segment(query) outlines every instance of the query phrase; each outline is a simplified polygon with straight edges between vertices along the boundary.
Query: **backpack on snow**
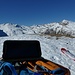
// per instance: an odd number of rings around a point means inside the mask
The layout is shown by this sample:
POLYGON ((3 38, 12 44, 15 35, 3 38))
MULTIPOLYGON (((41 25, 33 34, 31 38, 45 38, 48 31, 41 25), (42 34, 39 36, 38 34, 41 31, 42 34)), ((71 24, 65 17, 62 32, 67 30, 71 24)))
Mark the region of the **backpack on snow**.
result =
MULTIPOLYGON (((3 49, 3 56, 2 54, 3 61, 12 62, 13 62, 14 65, 14 62, 20 62, 25 61, 29 61, 41 59, 41 53, 40 42, 36 40, 6 40, 5 42, 4 40, 3 49)), ((21 71, 20 75, 24 74, 29 75, 30 74, 31 75, 31 73, 35 75, 38 74, 36 75, 40 75, 42 74, 35 73, 32 71, 30 71, 27 67, 27 70, 25 69, 21 71)))
MULTIPOLYGON (((33 63, 29 65, 30 66, 26 65, 30 68, 27 68, 27 71, 26 68, 20 70, 22 71, 18 72, 21 74, 19 75, 26 75, 24 74, 28 75, 32 75, 29 73, 32 73, 34 75, 43 75, 34 71, 33 70, 33 69, 35 65, 34 63, 36 63, 38 65, 43 66, 50 70, 51 73, 56 75, 70 75, 70 71, 66 68, 62 66, 50 61, 50 60, 45 59, 42 57, 40 56, 42 55, 40 46, 40 42, 36 40, 7 40, 4 42, 3 49, 3 56, 2 54, 3 61, 8 61, 13 63, 11 64, 15 64, 15 62, 24 62, 25 61, 33 63), (59 70, 61 70, 61 73, 63 74, 60 74, 59 70), (65 74, 64 73, 63 69, 64 70, 65 70, 65 74), (62 69, 60 69, 61 67, 62 69)), ((3 71, 1 70, 0 70, 1 72, 3 71)), ((12 75, 11 73, 10 75, 12 75)))
POLYGON ((3 49, 3 53, 2 57, 4 61, 14 61, 18 62, 21 61, 25 61, 36 60, 41 58, 41 56, 42 52, 41 54, 40 42, 36 40, 7 40, 5 41, 4 42, 3 49))

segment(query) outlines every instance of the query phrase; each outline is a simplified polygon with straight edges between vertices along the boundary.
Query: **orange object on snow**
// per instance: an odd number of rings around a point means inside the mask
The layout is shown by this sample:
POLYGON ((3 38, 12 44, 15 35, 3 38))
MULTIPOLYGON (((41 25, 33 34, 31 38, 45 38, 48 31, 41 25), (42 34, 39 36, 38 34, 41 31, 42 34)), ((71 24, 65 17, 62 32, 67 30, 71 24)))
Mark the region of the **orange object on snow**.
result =
MULTIPOLYGON (((62 69, 62 71, 64 71, 65 72, 64 75, 70 75, 70 70, 64 67, 64 66, 61 66, 62 65, 57 64, 49 60, 48 60, 41 57, 42 53, 41 53, 40 42, 36 40, 7 40, 4 42, 4 45, 3 45, 3 56, 2 55, 4 61, 8 61, 9 62, 15 63, 15 62, 24 62, 23 64, 27 62, 27 65, 26 66, 27 66, 27 68, 28 68, 34 72, 35 72, 35 70, 38 70, 42 72, 42 68, 45 68, 44 70, 51 72, 51 74, 49 73, 49 75, 55 75, 55 74, 52 74, 53 73, 61 70, 60 69, 62 69), (40 67, 36 69, 36 65, 38 65, 40 67), (23 61, 26 61, 26 62, 23 61)), ((60 72, 59 72, 59 74, 56 75, 61 75, 60 72)), ((46 73, 43 74, 46 75, 46 73)))

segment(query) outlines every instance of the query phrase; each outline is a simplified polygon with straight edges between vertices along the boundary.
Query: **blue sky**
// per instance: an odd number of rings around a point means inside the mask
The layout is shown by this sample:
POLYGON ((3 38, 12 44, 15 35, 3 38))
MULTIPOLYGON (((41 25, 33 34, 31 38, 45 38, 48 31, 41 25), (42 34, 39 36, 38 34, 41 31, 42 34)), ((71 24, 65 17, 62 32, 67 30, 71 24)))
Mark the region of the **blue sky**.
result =
POLYGON ((41 24, 45 24, 53 22, 59 22, 63 20, 63 19, 72 20, 70 21, 75 21, 75 0, 0 0, 0 23, 11 23, 23 25, 34 25, 41 24))

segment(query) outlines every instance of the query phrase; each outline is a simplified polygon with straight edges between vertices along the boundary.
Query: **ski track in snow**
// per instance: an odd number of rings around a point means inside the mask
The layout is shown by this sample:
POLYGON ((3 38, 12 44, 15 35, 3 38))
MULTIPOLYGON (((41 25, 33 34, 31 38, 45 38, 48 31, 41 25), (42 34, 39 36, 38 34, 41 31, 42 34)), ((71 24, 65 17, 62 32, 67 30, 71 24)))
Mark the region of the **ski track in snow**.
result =
POLYGON ((54 35, 53 37, 49 36, 47 36, 41 35, 43 36, 37 35, 24 35, 26 34, 22 35, 15 36, 11 37, 13 36, 7 37, 0 37, 0 58, 2 56, 3 44, 4 41, 7 40, 39 40, 40 42, 42 54, 42 58, 43 57, 49 60, 59 64, 63 66, 68 68, 69 70, 70 68, 71 74, 71 75, 75 75, 75 61, 72 60, 66 56, 61 52, 61 48, 63 47, 68 49, 68 50, 74 54, 75 52, 75 45, 74 47, 75 43, 75 38, 71 38, 63 36, 64 37, 60 37, 57 39, 54 35))

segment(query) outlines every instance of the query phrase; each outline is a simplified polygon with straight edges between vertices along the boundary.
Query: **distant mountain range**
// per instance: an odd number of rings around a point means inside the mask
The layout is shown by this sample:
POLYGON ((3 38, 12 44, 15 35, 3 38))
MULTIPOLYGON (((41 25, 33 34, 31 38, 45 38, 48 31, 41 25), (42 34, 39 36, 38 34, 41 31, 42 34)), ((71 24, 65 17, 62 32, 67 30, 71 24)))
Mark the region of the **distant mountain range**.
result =
MULTIPOLYGON (((0 24, 0 31, 1 33, 0 34, 2 34, 2 30, 3 32, 4 33, 8 36, 18 35, 29 34, 42 34, 55 36, 53 35, 62 36, 64 35, 65 36, 75 37, 75 22, 70 21, 66 20, 62 20, 64 21, 58 23, 54 22, 56 23, 51 23, 40 25, 27 26, 15 24, 10 23, 0 24)), ((1 36, 3 35, 0 35, 1 36)))
POLYGON ((75 61, 72 60, 61 52, 61 48, 65 48, 65 49, 69 50, 69 51, 71 55, 71 56, 75 55, 75 38, 69 38, 71 37, 75 37, 75 22, 70 21, 66 20, 62 20, 64 21, 57 23, 57 22, 40 25, 36 25, 30 26, 21 25, 9 23, 0 24, 0 57, 2 57, 3 51, 3 45, 4 41, 9 40, 38 40, 40 43, 41 50, 42 54, 42 58, 43 56, 44 58, 54 62, 63 66, 67 68, 71 71, 71 75, 75 75, 75 61), (61 36, 63 37, 60 37, 61 36), (68 37, 65 37, 66 36, 68 37))

